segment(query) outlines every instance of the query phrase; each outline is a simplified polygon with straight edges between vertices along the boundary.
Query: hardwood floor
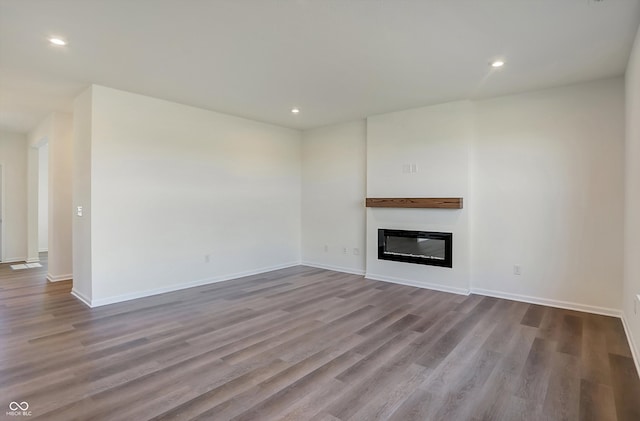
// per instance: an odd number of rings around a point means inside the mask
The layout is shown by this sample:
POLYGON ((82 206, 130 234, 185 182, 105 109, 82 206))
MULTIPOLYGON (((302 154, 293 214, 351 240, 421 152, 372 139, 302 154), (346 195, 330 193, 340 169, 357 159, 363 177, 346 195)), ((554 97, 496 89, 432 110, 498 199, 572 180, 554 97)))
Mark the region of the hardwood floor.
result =
POLYGON ((367 280, 359 276, 299 267, 93 309, 89 309, 70 295, 71 282, 48 283, 44 279, 46 268, 14 271, 0 264, 0 404, 7 419, 18 419, 5 414, 10 401, 28 402, 34 420, 379 420, 640 420, 640 384, 619 319, 480 296, 463 296, 367 280))

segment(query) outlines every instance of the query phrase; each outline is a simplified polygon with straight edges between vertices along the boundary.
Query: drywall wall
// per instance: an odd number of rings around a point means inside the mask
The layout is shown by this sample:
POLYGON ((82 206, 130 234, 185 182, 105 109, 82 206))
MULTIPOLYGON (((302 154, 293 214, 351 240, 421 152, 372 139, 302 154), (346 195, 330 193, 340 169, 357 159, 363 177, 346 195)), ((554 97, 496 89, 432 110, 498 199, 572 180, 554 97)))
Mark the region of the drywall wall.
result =
POLYGON ((0 163, 2 174, 2 237, 0 241, 2 241, 0 260, 4 262, 24 261, 26 258, 27 246, 27 139, 25 135, 16 133, 0 132, 0 163))
POLYGON ((73 141, 72 136, 73 128, 72 115, 65 113, 54 113, 52 121, 52 135, 49 142, 49 239, 48 268, 47 278, 51 281, 67 280, 73 278, 72 265, 72 197, 73 141))
POLYGON ((71 179, 72 165, 72 116, 66 113, 54 112, 48 116, 28 134, 29 143, 28 156, 28 220, 27 224, 28 238, 28 261, 38 261, 38 233, 39 149, 48 144, 49 159, 48 172, 48 270, 47 279, 54 281, 72 279, 71 212, 71 199, 72 183, 71 179))
POLYGON ((91 186, 89 211, 91 215, 91 303, 96 305, 179 288, 297 264, 300 260, 300 191, 301 187, 300 132, 279 127, 94 85, 91 92, 91 186))
MULTIPOLYGON (((474 134, 474 122, 473 105, 469 100, 449 103, 369 117, 367 121, 367 197, 468 197, 469 173, 469 150, 474 134)), ((470 272, 469 203, 459 210, 372 208, 367 208, 367 254, 366 269, 367 277, 467 294, 469 288, 470 272), (453 232, 453 268, 447 268, 381 260, 377 259, 377 229, 396 229, 453 232)))
POLYGON ((464 208, 460 210, 394 209, 368 208, 367 213, 367 277, 463 293, 470 291, 612 314, 620 312, 622 295, 624 95, 622 79, 617 78, 473 102, 463 101, 369 117, 367 123, 367 197, 464 197, 464 208), (379 228, 453 232, 454 265, 452 269, 377 260, 377 232, 379 228), (516 264, 521 270, 521 275, 513 274, 516 264))
POLYGON ((72 187, 73 199, 72 206, 75 211, 78 206, 82 206, 82 215, 75 212, 72 221, 72 273, 74 273, 72 294, 79 298, 88 305, 91 305, 92 293, 92 281, 91 260, 92 256, 91 235, 91 189, 92 177, 91 171, 92 109, 92 89, 88 88, 75 99, 73 111, 72 140, 72 187))
POLYGON ((338 251, 362 239, 359 211, 353 196, 362 188, 362 169, 366 161, 366 197, 465 197, 463 210, 411 209, 367 209, 366 214, 366 272, 369 277, 462 293, 473 291, 609 313, 619 310, 622 292, 623 83, 619 78, 474 102, 463 101, 369 117, 365 127, 359 122, 299 132, 97 86, 77 100, 77 108, 85 108, 84 123, 75 122, 77 131, 85 133, 78 150, 85 163, 82 195, 75 204, 82 206, 90 229, 79 242, 88 256, 84 278, 91 285, 86 300, 97 305, 289 265, 301 261, 356 272, 363 263, 351 254, 347 260, 323 255, 328 234, 341 236, 338 251), (454 232, 454 269, 448 269, 376 260, 377 228, 413 229, 454 232), (513 276, 513 264, 521 265, 523 275, 513 276), (323 197, 337 209, 319 207, 323 197))
POLYGON ((640 304, 638 294, 640 294, 640 155, 640 29, 639 29, 628 65, 625 78, 626 102, 625 182, 625 221, 624 278, 623 301, 624 318, 634 351, 636 363, 640 362, 640 304))
POLYGON ((615 312, 620 309, 622 279, 624 96, 622 79, 618 78, 503 97, 476 102, 477 135, 473 150, 471 183, 472 223, 472 287, 480 292, 520 298, 533 297, 555 304, 572 303, 590 311, 615 312), (514 265, 521 265, 521 275, 514 275, 514 265))
POLYGON ((39 150, 38 186, 38 252, 46 252, 48 249, 48 160, 49 156, 48 149, 48 144, 44 144, 39 150))
POLYGON ((365 210, 364 206, 366 167, 365 163, 366 129, 366 122, 361 120, 337 125, 304 131, 302 135, 302 203, 301 207, 302 231, 302 264, 359 274, 365 274, 365 210))

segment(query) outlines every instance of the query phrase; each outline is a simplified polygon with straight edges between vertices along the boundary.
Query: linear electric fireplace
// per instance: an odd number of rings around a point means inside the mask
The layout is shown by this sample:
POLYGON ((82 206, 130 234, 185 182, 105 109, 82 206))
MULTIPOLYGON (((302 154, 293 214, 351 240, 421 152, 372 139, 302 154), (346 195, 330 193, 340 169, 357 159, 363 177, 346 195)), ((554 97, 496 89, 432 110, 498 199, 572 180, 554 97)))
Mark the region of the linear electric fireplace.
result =
POLYGON ((378 229, 378 259, 387 260, 446 267, 452 268, 452 233, 396 230, 382 229, 378 229))

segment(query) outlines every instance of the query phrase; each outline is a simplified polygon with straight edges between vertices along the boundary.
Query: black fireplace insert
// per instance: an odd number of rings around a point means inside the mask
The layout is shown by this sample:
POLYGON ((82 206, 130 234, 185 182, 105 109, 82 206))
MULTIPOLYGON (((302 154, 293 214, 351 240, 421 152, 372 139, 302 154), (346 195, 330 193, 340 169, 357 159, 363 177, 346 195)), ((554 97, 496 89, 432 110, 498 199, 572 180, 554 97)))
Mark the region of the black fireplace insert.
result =
POLYGON ((384 260, 388 260, 419 264, 446 267, 452 268, 452 233, 379 229, 378 232, 378 258, 384 260))

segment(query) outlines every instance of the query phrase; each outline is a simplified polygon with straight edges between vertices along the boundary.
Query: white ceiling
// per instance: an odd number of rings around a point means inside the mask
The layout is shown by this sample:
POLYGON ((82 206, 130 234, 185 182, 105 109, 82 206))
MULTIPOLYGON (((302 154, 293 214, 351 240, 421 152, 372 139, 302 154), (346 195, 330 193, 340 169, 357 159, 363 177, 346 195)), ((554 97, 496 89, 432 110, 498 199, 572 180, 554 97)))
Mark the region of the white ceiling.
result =
POLYGON ((640 0, 184 0, 0 0, 0 130, 27 131, 52 110, 71 111, 74 96, 93 83, 294 128, 307 128, 361 118, 380 113, 458 99, 487 97, 623 74, 640 18, 640 0), (55 34, 68 40, 67 47, 52 47, 46 40, 55 34), (499 56, 506 60, 505 68, 493 71, 486 63, 499 56), (294 105, 302 109, 298 116, 289 113, 294 105))

